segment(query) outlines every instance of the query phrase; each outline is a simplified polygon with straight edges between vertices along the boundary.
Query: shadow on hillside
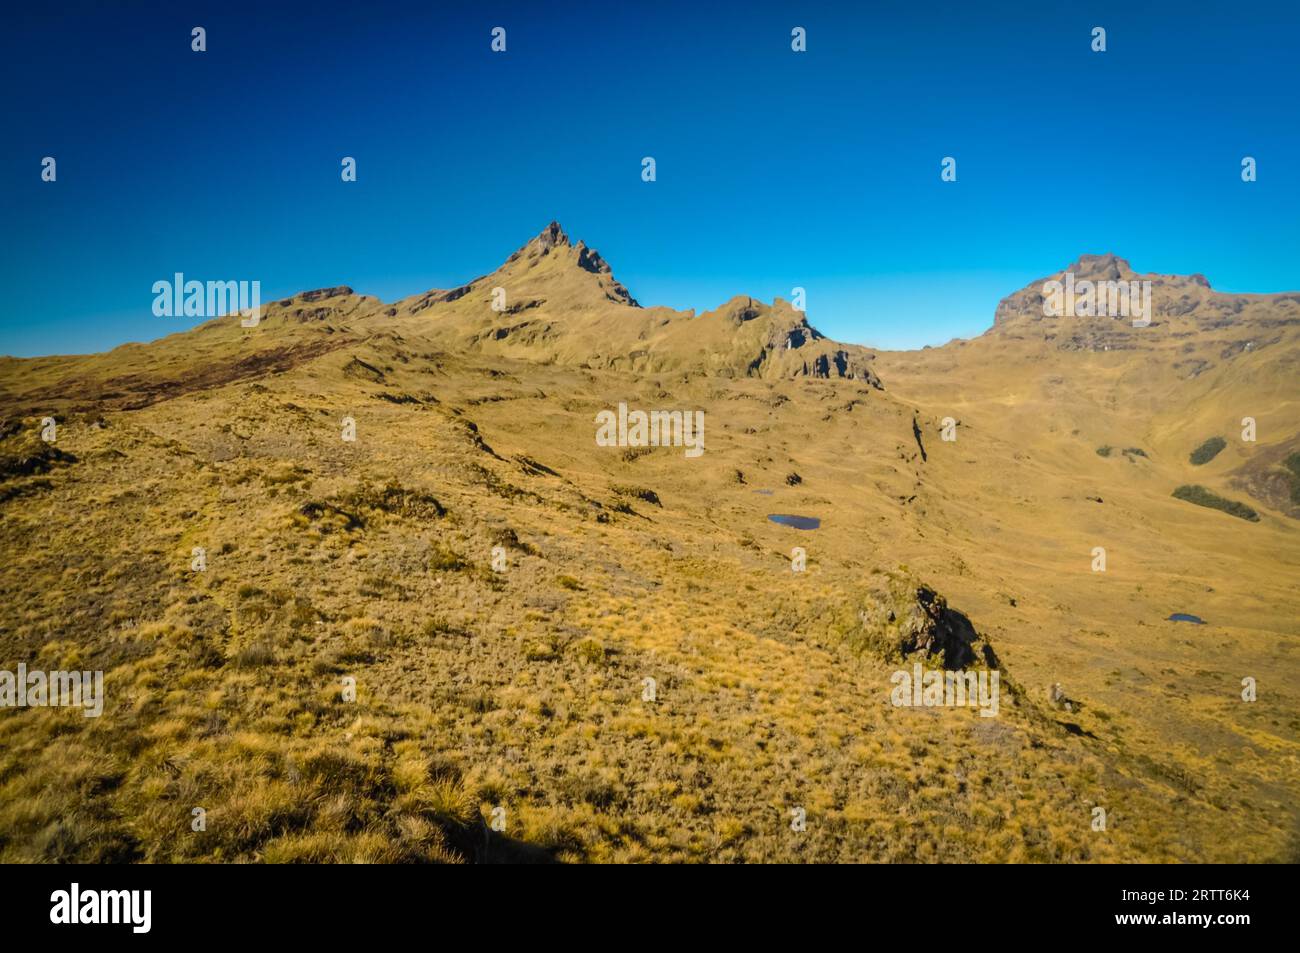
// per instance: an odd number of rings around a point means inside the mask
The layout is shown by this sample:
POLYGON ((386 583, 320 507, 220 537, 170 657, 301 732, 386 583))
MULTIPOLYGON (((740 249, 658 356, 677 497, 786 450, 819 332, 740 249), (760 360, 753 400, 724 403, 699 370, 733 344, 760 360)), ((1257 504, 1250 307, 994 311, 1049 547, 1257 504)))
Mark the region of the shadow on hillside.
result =
POLYGON ((448 832, 454 848, 469 862, 475 864, 557 864, 561 862, 555 857, 553 850, 510 837, 503 833, 491 830, 480 813, 476 822, 471 821, 468 825, 455 825, 453 830, 448 832))

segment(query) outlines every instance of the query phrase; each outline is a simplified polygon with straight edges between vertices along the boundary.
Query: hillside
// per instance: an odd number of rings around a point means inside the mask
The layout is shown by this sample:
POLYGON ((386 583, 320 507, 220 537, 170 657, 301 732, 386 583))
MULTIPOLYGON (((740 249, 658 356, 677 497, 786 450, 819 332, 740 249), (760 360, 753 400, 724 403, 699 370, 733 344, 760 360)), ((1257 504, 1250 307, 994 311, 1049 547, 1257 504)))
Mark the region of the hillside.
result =
MULTIPOLYGON (((879 353, 825 339, 790 304, 738 297, 700 316, 639 304, 598 254, 552 224, 490 275, 389 303, 334 287, 269 304, 257 329, 225 317, 159 341, 89 356, 0 361, 0 656, 34 666, 105 670, 104 717, 40 707, 0 712, 0 859, 8 861, 483 861, 548 858, 570 861, 1295 861, 1300 753, 1300 534, 1283 461, 1297 448, 1296 295, 1219 296, 1198 279, 1166 279, 1153 292, 1157 320, 1146 329, 1035 317, 1033 286, 1005 301, 985 336, 919 352, 879 353), (892 705, 894 673, 949 662, 1002 675, 1000 710, 892 705), (692 460, 678 447, 599 446, 595 418, 617 406, 704 413, 704 454, 692 460), (1181 484, 1199 484, 1258 510, 1258 523, 1172 496, 1181 484), (820 518, 814 531, 776 525, 770 513, 820 518), (1190 455, 1216 434, 1225 448, 1200 465, 1190 455), (44 416, 59 420, 54 445, 38 438, 44 416), (1259 701, 1241 701, 1244 676, 1259 680, 1259 701), (1246 415, 1258 421, 1254 444, 1238 439, 1246 415), (1095 546, 1107 549, 1107 571, 1090 570, 1095 546), (1167 621, 1175 611, 1202 616, 1205 626, 1167 621), (807 570, 791 571, 794 548, 806 550, 807 570)), ((1100 257, 1079 263, 1109 275, 1129 266, 1100 257)))

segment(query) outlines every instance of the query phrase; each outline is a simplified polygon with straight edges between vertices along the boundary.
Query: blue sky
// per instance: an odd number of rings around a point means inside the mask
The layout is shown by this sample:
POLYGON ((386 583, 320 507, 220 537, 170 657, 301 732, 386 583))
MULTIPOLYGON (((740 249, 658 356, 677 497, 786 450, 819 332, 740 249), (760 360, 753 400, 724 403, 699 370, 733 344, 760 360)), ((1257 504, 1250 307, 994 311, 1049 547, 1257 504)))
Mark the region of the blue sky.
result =
POLYGON ((151 284, 180 270, 189 278, 261 280, 265 300, 340 282, 387 300, 487 273, 552 219, 599 250, 641 303, 708 310, 735 294, 788 297, 793 286, 806 287, 809 320, 832 338, 886 347, 918 347, 984 331, 999 298, 1087 253, 1117 252, 1143 271, 1204 274, 1222 291, 1300 290, 1300 9, 1294 3, 848 3, 210 4, 138 2, 23 12, 0 32, 0 211, 4 224, 0 352, 21 355, 92 351, 175 332, 196 320, 153 317, 151 284), (207 27, 208 52, 190 51, 190 28, 207 27), (357 157, 358 182, 340 181, 342 156, 357 157), (507 28, 507 53, 489 51, 491 28, 507 28), (40 181, 41 158, 57 158, 58 182, 40 181), (808 52, 790 51, 792 27, 807 28, 808 52), (1240 160, 1257 158, 1259 181, 1241 182, 1240 160), (641 182, 641 157, 656 157, 658 181, 641 182), (1092 27, 1107 29, 1107 53, 1090 51, 1092 27), (957 158, 957 182, 940 181, 942 157, 957 158))

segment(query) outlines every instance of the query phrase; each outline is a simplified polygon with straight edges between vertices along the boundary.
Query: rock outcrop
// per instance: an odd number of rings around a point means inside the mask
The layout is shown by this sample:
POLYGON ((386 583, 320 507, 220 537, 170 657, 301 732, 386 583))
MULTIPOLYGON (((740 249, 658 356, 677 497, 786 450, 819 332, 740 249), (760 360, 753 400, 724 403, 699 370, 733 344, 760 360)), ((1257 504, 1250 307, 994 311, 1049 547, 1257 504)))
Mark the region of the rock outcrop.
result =
POLYGON ((977 667, 997 668, 998 659, 987 639, 980 635, 966 615, 948 606, 947 600, 930 586, 918 581, 905 571, 877 574, 858 615, 861 626, 860 640, 886 660, 899 663, 912 658, 939 660, 944 669, 955 670, 977 667))

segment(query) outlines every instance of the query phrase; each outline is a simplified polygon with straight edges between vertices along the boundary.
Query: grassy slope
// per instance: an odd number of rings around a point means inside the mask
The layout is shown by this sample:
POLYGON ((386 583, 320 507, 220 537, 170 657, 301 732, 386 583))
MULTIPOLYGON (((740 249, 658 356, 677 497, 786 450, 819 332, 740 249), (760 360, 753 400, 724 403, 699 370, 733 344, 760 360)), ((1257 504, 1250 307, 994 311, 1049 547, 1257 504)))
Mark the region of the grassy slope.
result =
MULTIPOLYGON (((636 375, 449 352, 440 306, 381 331, 364 316, 264 331, 344 344, 271 374, 159 395, 135 411, 69 401, 58 445, 77 461, 8 483, 31 490, 0 504, 0 658, 108 670, 105 717, 45 709, 0 712, 0 856, 7 860, 96 859, 453 860, 473 857, 472 816, 505 806, 508 834, 579 860, 1293 860, 1297 796, 1297 524, 1274 511, 1252 525, 1168 497, 1192 470, 1186 455, 1212 427, 1214 394, 1283 395, 1260 415, 1276 435, 1291 405, 1268 374, 1198 376, 1193 391, 1120 353, 1071 353, 1069 365, 1032 343, 994 340, 878 360, 887 392, 856 381, 727 380, 690 373, 636 375), (1002 716, 889 706, 891 664, 851 646, 874 571, 902 565, 936 586, 992 640, 1020 696, 1004 695, 1002 716), (705 409, 707 453, 696 461, 668 448, 638 456, 595 446, 593 415, 618 403, 705 409), (767 523, 768 511, 821 515, 824 528, 808 534, 767 523), (1045 689, 1058 681, 1084 708, 1067 716, 1046 705, 1045 689), (1146 448, 1149 459, 1096 456, 1102 443, 1146 448), (1172 611, 1193 611, 1211 624, 1193 629, 1162 621, 1172 611), (344 371, 355 356, 383 373, 377 382, 344 371), (1239 701, 1241 676, 1259 678, 1260 702, 1239 701), (792 546, 808 548, 808 573, 789 572, 792 546), (940 419, 962 420, 955 444, 938 439, 940 419), (509 571, 489 570, 492 545, 509 549, 509 571), (208 571, 189 572, 191 547, 208 549, 208 571), (808 809, 808 832, 789 830, 791 807, 808 809), (1108 572, 1089 571, 1095 545, 1108 548, 1108 572), (654 490, 662 507, 627 496, 626 485, 654 490), (910 428, 916 411, 929 459, 922 463, 910 428), (339 439, 342 416, 357 419, 357 443, 339 439), (207 832, 190 831, 191 808, 208 809, 207 832), (1093 806, 1108 809, 1109 831, 1091 831, 1093 806), (357 678, 358 701, 340 699, 342 677, 357 678), (657 679, 657 702, 641 702, 643 678, 657 679)), ((5 368, 6 414, 34 412, 23 393, 48 386, 48 365, 5 368)), ((1195 477, 1225 481, 1242 449, 1230 447, 1195 477)), ((225 330, 242 355, 264 341, 225 330)), ((191 378, 181 341, 170 375, 191 378)))

